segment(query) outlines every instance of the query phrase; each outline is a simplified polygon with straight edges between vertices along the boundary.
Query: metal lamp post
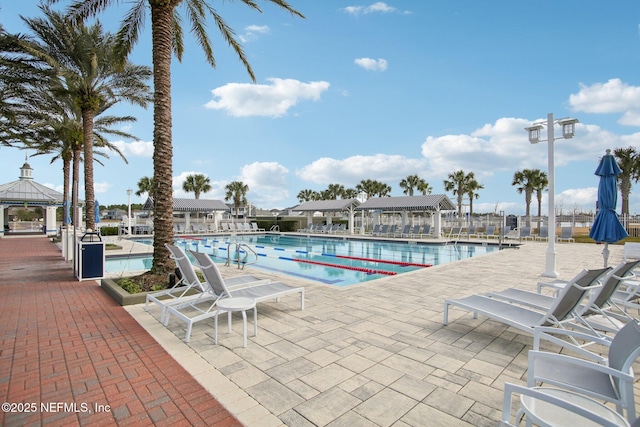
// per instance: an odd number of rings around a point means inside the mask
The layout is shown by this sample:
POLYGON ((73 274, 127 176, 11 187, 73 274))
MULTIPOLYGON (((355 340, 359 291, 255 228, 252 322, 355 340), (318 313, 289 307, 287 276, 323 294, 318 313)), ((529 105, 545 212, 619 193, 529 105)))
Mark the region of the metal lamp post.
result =
POLYGON ((558 274, 556 271, 556 252, 555 248, 556 234, 555 195, 554 149, 554 141, 557 139, 570 139, 574 137, 575 125, 579 120, 571 118, 558 119, 554 122, 553 113, 549 113, 547 117, 546 123, 539 123, 527 128, 530 143, 535 144, 546 141, 540 138, 541 130, 546 126, 547 130, 548 154, 548 172, 549 192, 548 215, 548 226, 549 230, 548 241, 548 245, 546 255, 546 267, 541 276, 557 278, 558 274), (554 132, 554 126, 557 122, 562 128, 562 137, 555 137, 554 132))
POLYGON ((128 201, 128 235, 131 236, 131 199, 132 189, 127 189, 128 201))

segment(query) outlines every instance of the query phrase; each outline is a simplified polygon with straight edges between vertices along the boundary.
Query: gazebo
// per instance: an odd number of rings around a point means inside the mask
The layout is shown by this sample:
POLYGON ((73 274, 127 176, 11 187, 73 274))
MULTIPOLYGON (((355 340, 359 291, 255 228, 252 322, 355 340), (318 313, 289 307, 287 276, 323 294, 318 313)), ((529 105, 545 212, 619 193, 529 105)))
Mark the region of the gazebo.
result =
POLYGON ((63 194, 50 188, 38 183, 33 179, 31 166, 25 161, 24 165, 20 169, 21 172, 18 180, 8 183, 0 185, 0 220, 4 226, 0 230, 0 237, 11 231, 9 227, 9 219, 8 210, 12 207, 42 207, 44 211, 44 223, 43 233, 47 235, 57 235, 56 208, 63 206, 63 194))
POLYGON ((428 195, 391 197, 370 198, 359 206, 356 210, 371 211, 379 213, 395 213, 400 212, 402 215, 402 225, 408 224, 408 220, 407 216, 409 212, 430 212, 434 217, 434 235, 439 236, 442 228, 441 223, 441 212, 446 211, 457 210, 454 204, 445 194, 432 194, 428 195))
MULTIPOLYGON (((353 199, 322 200, 305 202, 291 209, 293 211, 302 212, 306 212, 308 217, 308 224, 312 224, 312 217, 314 212, 348 212, 349 218, 349 234, 353 234, 354 214, 356 208, 360 205, 360 201, 354 198, 353 199)), ((327 223, 331 224, 331 217, 327 216, 327 223)))

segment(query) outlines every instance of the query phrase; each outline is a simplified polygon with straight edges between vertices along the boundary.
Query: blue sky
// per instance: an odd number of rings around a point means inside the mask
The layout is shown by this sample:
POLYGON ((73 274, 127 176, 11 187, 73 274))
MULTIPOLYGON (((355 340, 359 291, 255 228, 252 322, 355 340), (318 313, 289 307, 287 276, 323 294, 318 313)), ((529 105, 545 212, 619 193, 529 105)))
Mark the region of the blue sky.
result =
MULTIPOLYGON (((198 45, 187 33, 184 61, 172 63, 174 168, 174 197, 194 197, 181 191, 185 175, 196 173, 207 174, 214 190, 200 197, 223 200, 225 184, 239 179, 249 186, 248 200, 260 208, 296 206, 298 192, 306 188, 322 191, 335 182, 351 188, 364 179, 376 179, 391 185, 393 197, 403 195, 398 183, 408 175, 419 174, 441 195, 446 175, 460 169, 473 173, 484 188, 474 202, 474 211, 524 214, 525 200, 511 184, 514 173, 525 168, 547 169, 547 142, 531 146, 524 128, 554 112, 555 118, 572 117, 579 119, 574 140, 555 140, 556 207, 564 213, 594 210, 598 180, 593 173, 606 149, 640 145, 640 2, 629 0, 617 2, 615 7, 596 0, 488 1, 392 1, 382 2, 289 0, 307 19, 300 19, 264 3, 264 14, 256 13, 235 2, 214 2, 214 6, 239 35, 258 82, 252 83, 236 56, 211 27, 217 65, 216 70, 208 66, 198 45)), ((111 140, 127 155, 129 165, 116 156, 95 167, 95 193, 101 204, 127 203, 126 188, 134 188, 141 177, 152 176, 152 111, 122 105, 114 113, 135 115, 139 120, 127 129, 141 140, 111 140)), ((25 31, 18 16, 34 17, 39 14, 35 1, 0 2, 0 20, 8 32, 25 31)), ((28 159, 38 182, 62 189, 61 163, 50 164, 50 157, 39 156, 28 159)), ((25 151, 1 147, 0 183, 17 180, 25 151)), ((131 58, 134 63, 150 65, 150 25, 149 21, 131 58)), ((128 9, 126 2, 101 17, 104 26, 114 32, 128 9)), ((630 213, 640 213, 640 191, 632 192, 630 213)), ((132 202, 144 202, 133 195, 132 202)), ((542 205, 546 213, 546 193, 542 205)))

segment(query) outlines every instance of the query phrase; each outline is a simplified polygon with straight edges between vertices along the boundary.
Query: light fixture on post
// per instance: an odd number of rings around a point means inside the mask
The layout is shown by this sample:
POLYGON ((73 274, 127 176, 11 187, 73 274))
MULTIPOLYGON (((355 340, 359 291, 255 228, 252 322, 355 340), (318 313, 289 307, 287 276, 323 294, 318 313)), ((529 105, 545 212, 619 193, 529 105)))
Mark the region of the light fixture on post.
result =
POLYGON ((535 144, 546 141, 540 139, 541 131, 546 125, 547 131, 548 153, 548 183, 549 189, 548 212, 548 245, 546 255, 546 267, 541 276, 557 278, 558 274, 556 271, 556 252, 555 248, 556 234, 555 197, 554 144, 555 139, 569 139, 573 138, 575 130, 575 125, 579 120, 571 118, 558 119, 554 123, 553 113, 549 113, 547 117, 546 123, 539 123, 525 129, 528 133, 530 143, 535 144), (563 136, 556 138, 554 134, 554 126, 557 122, 562 128, 562 132, 563 136))
POLYGON ((131 236, 131 199, 132 189, 127 189, 128 201, 128 235, 131 236))

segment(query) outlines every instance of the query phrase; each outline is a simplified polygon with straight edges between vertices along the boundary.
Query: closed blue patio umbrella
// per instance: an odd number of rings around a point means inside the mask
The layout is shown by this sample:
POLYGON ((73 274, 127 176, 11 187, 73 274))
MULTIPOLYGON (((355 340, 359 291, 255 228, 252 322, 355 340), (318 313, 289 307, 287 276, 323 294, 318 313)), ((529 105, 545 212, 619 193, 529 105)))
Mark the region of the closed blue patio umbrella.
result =
POLYGON ((618 187, 617 186, 617 177, 622 171, 611 154, 611 150, 607 148, 605 157, 603 156, 599 165, 595 172, 600 178, 598 189, 598 206, 599 210, 590 231, 589 236, 597 242, 604 242, 605 244, 603 252, 604 266, 608 267, 608 259, 609 253, 608 244, 617 242, 628 236, 628 234, 620 222, 616 211, 618 187))
POLYGON ((96 224, 100 223, 100 217, 99 206, 100 206, 98 201, 96 200, 95 199, 94 204, 95 218, 95 222, 96 224))
POLYGON ((70 210, 70 206, 68 200, 64 200, 63 203, 63 225, 66 226, 70 224, 71 224, 70 210))

